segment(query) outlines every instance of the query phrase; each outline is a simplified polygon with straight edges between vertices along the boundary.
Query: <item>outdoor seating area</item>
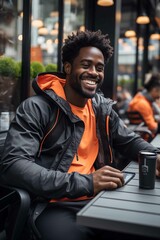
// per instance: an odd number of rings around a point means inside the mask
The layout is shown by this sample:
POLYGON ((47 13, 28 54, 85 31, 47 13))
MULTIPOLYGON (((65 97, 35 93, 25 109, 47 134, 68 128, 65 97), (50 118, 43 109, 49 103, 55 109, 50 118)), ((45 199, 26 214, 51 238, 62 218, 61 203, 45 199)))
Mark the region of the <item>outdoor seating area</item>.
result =
POLYGON ((139 189, 139 170, 138 163, 132 162, 127 165, 124 171, 136 173, 135 177, 131 179, 129 183, 121 188, 114 191, 104 191, 100 193, 86 206, 77 214, 77 223, 86 226, 94 227, 105 230, 104 229, 121 232, 119 233, 133 234, 133 239, 141 239, 141 237, 145 238, 149 240, 158 240, 160 235, 160 204, 159 200, 160 196, 160 179, 156 179, 155 188, 154 190, 146 189, 139 189))
POLYGON ((62 240, 66 238, 71 240, 106 239, 106 235, 113 240, 160 240, 160 0, 4 0, 0 0, 0 7, 0 240, 62 240), (152 168, 152 179, 155 184, 154 188, 144 189, 140 187, 140 156, 143 152, 143 171, 145 178, 152 168), (155 160, 148 165, 148 159, 155 160), (133 176, 125 181, 129 174, 133 176))
MULTIPOLYGON (((31 199, 29 193, 26 191, 21 189, 5 186, 0 184, 0 240, 22 240, 22 235, 27 219, 30 207, 31 207, 31 199)), ((89 226, 96 227, 104 229, 107 227, 114 227, 113 223, 110 226, 110 219, 105 219, 105 210, 107 205, 108 211, 111 211, 111 216, 113 213, 109 208, 108 202, 104 203, 107 201, 109 192, 103 192, 97 195, 95 199, 82 210, 77 216, 77 223, 89 226), (96 218, 101 214, 102 220, 96 218), (95 210, 90 210, 88 209, 92 208, 95 210), (104 207, 105 209, 100 210, 104 207), (96 210, 94 209, 96 206, 96 210), (93 213, 89 212, 93 211, 93 213)), ((140 229, 137 226, 137 221, 136 219, 136 225, 132 227, 132 224, 135 224, 135 220, 131 220, 131 224, 128 228, 126 224, 121 222, 118 228, 114 229, 115 230, 122 231, 128 233, 140 234, 141 235, 149 236, 153 239, 158 239, 159 235, 159 231, 160 225, 157 229, 157 224, 151 231, 148 224, 145 229, 142 234, 140 229), (121 223, 123 227, 120 227, 121 223), (125 230, 122 229, 125 228, 125 230)), ((128 188, 123 189, 122 188, 122 192, 126 190, 126 194, 129 189, 135 188, 135 194, 137 194, 138 184, 138 167, 137 163, 129 162, 128 161, 128 165, 122 170, 127 171, 136 172, 136 176, 129 184, 128 188)), ((160 149, 160 134, 157 134, 155 138, 151 142, 152 145, 160 149)), ((0 154, 2 151, 7 131, 2 133, 4 134, 0 134, 0 154)), ((156 195, 154 191, 150 191, 147 193, 145 189, 145 193, 150 196, 152 195, 152 201, 150 204, 154 202, 154 197, 156 200, 156 195)), ((160 187, 159 186, 160 180, 157 179, 156 184, 156 193, 159 194, 160 187)), ((123 206, 123 198, 119 203, 119 196, 118 199, 118 205, 121 203, 123 206)), ((113 207, 113 200, 111 196, 112 203, 111 210, 113 207)), ((151 222, 154 222, 156 225, 156 221, 151 219, 151 222)), ((139 210, 141 212, 143 205, 142 205, 139 210)), ((116 221, 120 221, 123 219, 118 220, 116 216, 116 221)), ((125 213, 124 209, 120 210, 125 213)), ((119 213, 121 217, 124 215, 119 213)), ((127 202, 129 199, 127 196, 127 202)), ((124 203, 126 200, 125 196, 124 203)), ((127 219, 127 223, 130 224, 128 221, 127 219)), ((142 196, 144 194, 141 192, 142 196)))
MULTIPOLYGON (((139 112, 133 111, 127 111, 126 113, 127 119, 127 121, 128 119, 127 124, 128 122, 127 127, 132 130, 138 134, 144 139, 149 142, 151 142, 153 138, 152 132, 149 129, 144 120, 142 116, 139 112)), ((125 121, 126 123, 126 120, 125 121)))

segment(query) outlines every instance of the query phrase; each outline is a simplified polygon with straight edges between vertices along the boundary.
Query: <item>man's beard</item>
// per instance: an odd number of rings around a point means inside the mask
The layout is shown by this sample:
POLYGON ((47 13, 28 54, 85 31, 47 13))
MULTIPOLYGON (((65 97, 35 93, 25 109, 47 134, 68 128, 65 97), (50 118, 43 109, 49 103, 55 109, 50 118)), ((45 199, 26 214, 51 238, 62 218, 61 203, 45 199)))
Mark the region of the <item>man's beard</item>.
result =
POLYGON ((102 86, 102 82, 104 81, 97 83, 97 86, 94 93, 88 91, 84 89, 83 88, 81 84, 82 81, 86 79, 87 79, 87 77, 85 78, 84 79, 82 74, 79 78, 79 79, 81 82, 78 81, 78 84, 74 84, 76 83, 74 82, 75 83, 71 82, 71 86, 81 97, 89 99, 94 97, 96 93, 100 88, 102 86))

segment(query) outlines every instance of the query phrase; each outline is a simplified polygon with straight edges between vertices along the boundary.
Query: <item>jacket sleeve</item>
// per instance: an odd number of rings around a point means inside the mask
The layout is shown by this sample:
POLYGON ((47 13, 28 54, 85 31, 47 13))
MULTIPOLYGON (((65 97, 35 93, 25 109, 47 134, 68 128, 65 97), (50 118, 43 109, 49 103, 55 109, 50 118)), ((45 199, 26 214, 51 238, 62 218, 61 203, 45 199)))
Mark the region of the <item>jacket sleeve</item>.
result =
POLYGON ((158 150, 149 143, 142 139, 139 135, 127 128, 123 121, 122 121, 114 110, 112 110, 111 117, 111 121, 110 121, 112 132, 111 131, 112 139, 112 143, 113 147, 117 150, 125 157, 130 159, 131 160, 138 160, 138 155, 139 151, 144 150, 155 152, 158 150))
POLYGON ((46 108, 46 102, 42 98, 34 98, 30 98, 25 101, 18 107, 15 118, 11 124, 6 140, 2 157, 0 164, 0 181, 1 183, 25 189, 34 195, 43 197, 48 199, 53 198, 63 198, 61 197, 76 198, 82 196, 93 196, 93 184, 92 175, 83 175, 76 173, 70 173, 70 174, 58 171, 55 171, 51 169, 47 169, 40 165, 36 164, 35 160, 39 147, 40 142, 43 137, 45 127, 48 123, 49 115, 51 114, 51 110, 48 103, 46 108))

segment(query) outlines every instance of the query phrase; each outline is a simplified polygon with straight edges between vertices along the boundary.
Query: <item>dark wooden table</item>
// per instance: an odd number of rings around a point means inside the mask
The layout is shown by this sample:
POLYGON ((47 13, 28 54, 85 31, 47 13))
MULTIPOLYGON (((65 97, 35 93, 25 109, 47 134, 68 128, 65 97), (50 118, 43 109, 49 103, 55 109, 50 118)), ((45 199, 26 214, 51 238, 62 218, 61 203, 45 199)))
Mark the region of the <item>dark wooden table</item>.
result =
POLYGON ((160 239, 160 179, 156 179, 155 189, 151 190, 141 189, 139 187, 138 163, 132 161, 125 169, 126 171, 135 172, 136 174, 134 178, 126 185, 118 189, 110 191, 102 191, 81 210, 77 215, 77 223, 83 225, 96 228, 115 231, 131 234, 134 234, 145 237, 149 237, 157 239, 160 239))

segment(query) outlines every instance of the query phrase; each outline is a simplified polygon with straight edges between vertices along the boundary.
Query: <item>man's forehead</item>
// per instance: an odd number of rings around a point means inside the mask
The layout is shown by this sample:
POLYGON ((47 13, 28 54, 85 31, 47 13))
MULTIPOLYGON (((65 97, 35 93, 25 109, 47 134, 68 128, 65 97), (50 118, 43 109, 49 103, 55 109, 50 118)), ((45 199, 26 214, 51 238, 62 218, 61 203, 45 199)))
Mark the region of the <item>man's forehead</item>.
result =
POLYGON ((95 47, 89 46, 91 47, 84 47, 80 49, 78 56, 82 58, 87 59, 87 60, 92 58, 93 57, 97 57, 102 59, 102 61, 104 61, 104 57, 103 54, 100 49, 99 49, 95 47))
POLYGON ((87 52, 96 53, 94 54, 101 53, 102 55, 102 51, 98 48, 93 46, 86 46, 81 48, 80 48, 79 52, 83 52, 83 53, 87 52))

